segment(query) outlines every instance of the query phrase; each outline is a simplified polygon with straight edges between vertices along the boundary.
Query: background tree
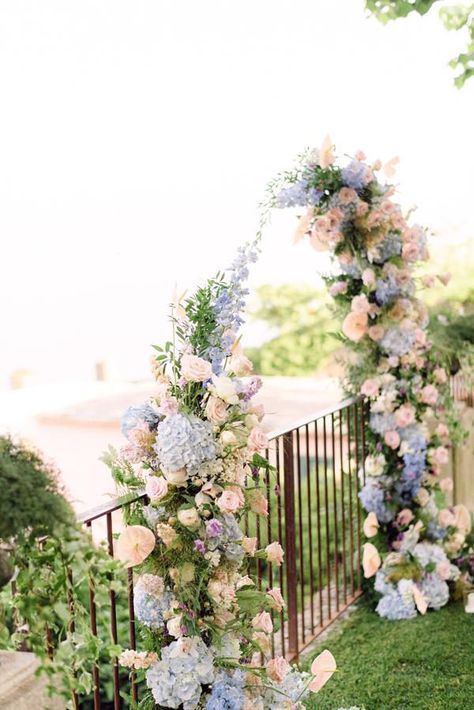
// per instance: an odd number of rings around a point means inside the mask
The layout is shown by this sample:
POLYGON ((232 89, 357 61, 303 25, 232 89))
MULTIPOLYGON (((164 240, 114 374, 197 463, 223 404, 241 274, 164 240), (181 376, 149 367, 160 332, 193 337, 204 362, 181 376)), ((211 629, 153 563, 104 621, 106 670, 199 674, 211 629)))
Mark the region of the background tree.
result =
POLYGON ((465 28, 468 34, 468 43, 465 51, 461 53, 450 62, 451 66, 460 73, 455 77, 455 84, 460 88, 474 73, 474 3, 466 3, 446 4, 441 0, 366 0, 366 7, 377 19, 384 23, 401 17, 405 17, 413 12, 424 15, 435 5, 439 8, 439 16, 448 30, 461 30, 465 28))

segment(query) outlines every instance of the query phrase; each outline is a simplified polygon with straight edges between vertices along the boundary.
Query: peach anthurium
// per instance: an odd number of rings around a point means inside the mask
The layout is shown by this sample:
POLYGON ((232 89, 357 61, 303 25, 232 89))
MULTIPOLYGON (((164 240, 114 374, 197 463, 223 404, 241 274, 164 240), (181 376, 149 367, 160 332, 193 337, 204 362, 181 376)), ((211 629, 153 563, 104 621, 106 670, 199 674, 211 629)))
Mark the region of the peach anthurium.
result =
POLYGON ((304 215, 300 218, 297 229, 295 231, 293 243, 296 244, 302 240, 307 232, 309 232, 311 227, 311 223, 314 217, 314 208, 310 207, 304 215))
POLYGON ((362 564, 365 578, 373 577, 381 565, 381 559, 378 551, 376 547, 371 543, 365 543, 363 546, 363 557, 362 564))
POLYGON ((413 586, 413 595, 416 606, 420 614, 424 615, 427 611, 428 605, 427 601, 423 593, 415 583, 413 586))
POLYGON ((364 534, 367 538, 373 537, 378 533, 379 523, 376 516, 375 512, 370 512, 365 519, 363 528, 364 534))
POLYGON ((325 650, 315 658, 311 666, 311 672, 314 676, 308 685, 309 691, 316 693, 323 687, 337 669, 336 660, 330 651, 325 650))
POLYGON ((319 150, 319 160, 318 160, 320 167, 324 169, 333 163, 335 159, 334 152, 334 147, 331 138, 327 134, 319 150))
POLYGON ((471 527, 471 516, 467 508, 462 504, 458 504, 453 507, 453 510, 455 519, 454 524, 458 529, 462 533, 466 534, 470 531, 471 527))
POLYGON ((124 563, 126 567, 132 567, 141 563, 148 557, 153 550, 156 543, 155 536, 151 530, 143 526, 137 525, 133 525, 125 528, 116 542, 115 553, 117 558, 124 563))

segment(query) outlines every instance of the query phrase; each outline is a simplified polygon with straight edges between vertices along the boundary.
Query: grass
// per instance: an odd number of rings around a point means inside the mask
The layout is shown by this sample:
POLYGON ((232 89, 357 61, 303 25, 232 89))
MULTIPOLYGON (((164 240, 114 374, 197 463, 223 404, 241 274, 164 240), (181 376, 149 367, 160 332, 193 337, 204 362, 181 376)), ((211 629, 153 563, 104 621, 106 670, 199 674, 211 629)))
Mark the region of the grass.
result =
POLYGON ((474 706, 474 616, 466 614, 461 603, 452 604, 437 612, 429 612, 426 616, 406 621, 393 622, 381 619, 364 602, 343 625, 318 646, 318 653, 324 648, 329 648, 336 658, 339 670, 321 691, 308 704, 309 710, 334 710, 356 706, 370 710, 472 710, 474 706))

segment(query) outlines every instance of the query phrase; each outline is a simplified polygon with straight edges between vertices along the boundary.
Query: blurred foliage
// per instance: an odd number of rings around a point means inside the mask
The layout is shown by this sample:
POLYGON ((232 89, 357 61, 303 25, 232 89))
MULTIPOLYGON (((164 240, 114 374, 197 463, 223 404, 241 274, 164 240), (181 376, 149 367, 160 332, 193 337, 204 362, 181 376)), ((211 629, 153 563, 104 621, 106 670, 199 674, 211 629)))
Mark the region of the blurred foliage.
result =
POLYGON ((405 17, 414 12, 424 16, 435 4, 439 9, 439 15, 446 29, 458 31, 466 28, 468 35, 468 41, 466 50, 453 59, 450 64, 455 70, 459 72, 455 78, 455 85, 460 89, 468 79, 474 75, 474 3, 466 3, 444 4, 440 7, 440 0, 366 0, 366 7, 377 19, 384 23, 401 17, 405 17))
POLYGON ((430 337, 433 342, 434 349, 453 375, 461 366, 464 371, 472 371, 474 364, 474 289, 471 289, 463 298, 440 301, 430 308, 430 322, 429 327, 430 337))
POLYGON ((246 352, 253 362, 256 372, 265 375, 279 375, 298 376, 311 375, 328 361, 329 357, 338 346, 333 331, 339 324, 335 322, 329 309, 326 289, 317 290, 310 286, 294 284, 264 285, 258 288, 256 293, 257 305, 251 312, 252 317, 266 326, 272 336, 258 348, 249 348, 246 352))

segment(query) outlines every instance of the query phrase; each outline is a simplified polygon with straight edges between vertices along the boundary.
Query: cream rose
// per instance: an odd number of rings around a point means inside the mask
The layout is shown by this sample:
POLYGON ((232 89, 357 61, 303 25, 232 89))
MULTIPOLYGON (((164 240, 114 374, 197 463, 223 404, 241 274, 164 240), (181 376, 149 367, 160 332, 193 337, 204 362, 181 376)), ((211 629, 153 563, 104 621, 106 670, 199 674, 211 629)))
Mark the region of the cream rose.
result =
POLYGON ((265 550, 267 561, 277 565, 277 566, 281 566, 283 559, 284 555, 284 551, 280 544, 275 541, 266 546, 265 550))
POLYGON ((211 363, 194 355, 186 354, 182 356, 181 363, 181 374, 188 382, 202 382, 210 379, 212 375, 212 367, 211 363))
POLYGON ((178 521, 185 527, 192 530, 198 528, 201 521, 199 514, 196 508, 192 507, 193 508, 188 508, 179 510, 177 514, 178 521))
POLYGON ((166 479, 162 477, 154 476, 150 476, 146 482, 145 491, 151 502, 158 501, 167 495, 168 491, 168 483, 166 479))
POLYGON ((163 475, 166 479, 171 485, 179 486, 184 485, 188 477, 186 469, 183 468, 173 472, 169 472, 164 470, 162 471, 163 475))
POLYGON ((218 376, 212 375, 212 383, 208 387, 211 393, 225 402, 229 404, 237 404, 239 400, 238 394, 237 394, 234 381, 230 378, 226 376, 218 376))
POLYGON ((223 424, 227 420, 228 416, 228 411, 226 403, 221 399, 218 398, 211 395, 208 399, 205 409, 205 414, 207 418, 212 424, 219 425, 223 424))

